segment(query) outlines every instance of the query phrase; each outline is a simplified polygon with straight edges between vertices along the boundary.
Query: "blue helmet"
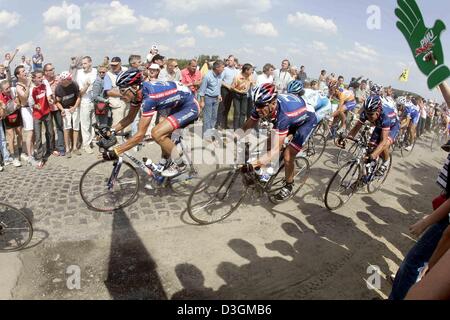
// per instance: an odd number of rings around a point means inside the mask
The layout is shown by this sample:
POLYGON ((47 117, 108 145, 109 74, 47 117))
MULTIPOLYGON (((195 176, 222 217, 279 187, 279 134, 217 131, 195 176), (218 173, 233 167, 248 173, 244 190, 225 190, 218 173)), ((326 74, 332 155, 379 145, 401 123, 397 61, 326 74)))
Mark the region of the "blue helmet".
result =
POLYGON ((303 82, 299 80, 294 80, 290 82, 289 82, 287 86, 287 93, 292 94, 300 94, 300 93, 304 88, 303 82))
POLYGON ((382 106, 382 101, 380 96, 376 95, 373 95, 368 98, 367 99, 364 104, 364 110, 370 113, 372 113, 378 111, 382 106))

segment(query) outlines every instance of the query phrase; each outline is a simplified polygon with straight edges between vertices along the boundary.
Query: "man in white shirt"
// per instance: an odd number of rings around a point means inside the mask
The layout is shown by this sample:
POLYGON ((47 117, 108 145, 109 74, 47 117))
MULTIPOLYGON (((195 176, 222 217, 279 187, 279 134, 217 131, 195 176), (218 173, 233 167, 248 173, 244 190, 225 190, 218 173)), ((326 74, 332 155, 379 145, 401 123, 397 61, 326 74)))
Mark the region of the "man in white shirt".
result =
POLYGON ((274 73, 274 82, 277 88, 279 93, 283 93, 281 94, 287 93, 287 86, 293 79, 289 71, 290 65, 290 61, 286 59, 282 61, 282 65, 280 70, 276 70, 274 73))
POLYGON ((261 75, 257 76, 257 81, 256 86, 258 87, 263 84, 268 83, 273 83, 274 81, 273 72, 274 74, 274 67, 272 64, 268 63, 269 64, 264 65, 263 69, 263 73, 261 75))
POLYGON ((77 74, 77 83, 80 89, 81 102, 80 109, 80 120, 83 145, 85 152, 90 154, 94 153, 90 145, 94 137, 93 129, 92 126, 95 121, 94 106, 92 94, 93 84, 97 77, 97 70, 94 68, 92 68, 92 60, 90 56, 85 56, 82 60, 82 70, 79 70, 77 74))

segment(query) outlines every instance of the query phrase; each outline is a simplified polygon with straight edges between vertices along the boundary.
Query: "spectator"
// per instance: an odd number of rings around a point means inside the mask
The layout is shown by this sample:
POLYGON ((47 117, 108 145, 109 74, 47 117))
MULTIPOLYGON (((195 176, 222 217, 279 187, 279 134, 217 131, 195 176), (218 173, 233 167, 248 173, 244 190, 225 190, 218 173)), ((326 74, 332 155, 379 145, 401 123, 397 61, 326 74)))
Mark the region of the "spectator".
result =
POLYGON ((357 109, 360 110, 362 107, 364 103, 367 98, 367 90, 366 92, 367 86, 367 82, 364 80, 362 80, 360 86, 356 89, 355 93, 355 97, 357 105, 357 109))
POLYGON ((0 64, 0 81, 4 80, 8 78, 7 75, 5 66, 2 64, 0 64))
POLYGON ((226 66, 223 73, 223 81, 221 86, 220 95, 222 99, 219 106, 217 118, 217 127, 220 129, 228 129, 228 117, 232 102, 234 97, 234 93, 231 88, 231 85, 234 79, 239 72, 236 68, 236 58, 231 54, 226 61, 226 66))
POLYGON ((107 71, 107 67, 100 65, 97 69, 98 74, 96 79, 93 85, 93 92, 92 92, 94 104, 97 123, 102 126, 106 126, 111 127, 112 125, 112 112, 109 106, 109 101, 105 98, 104 93, 104 81, 107 71))
POLYGON ((139 55, 130 55, 129 60, 128 58, 130 68, 134 68, 139 69, 141 68, 142 60, 141 56, 139 55))
POLYGON ((44 84, 50 86, 51 90, 53 94, 52 97, 53 103, 50 104, 51 114, 56 131, 57 140, 56 143, 55 150, 52 151, 54 156, 65 156, 64 143, 64 138, 63 123, 62 116, 60 111, 54 102, 55 100, 54 93, 59 82, 59 81, 55 75, 55 70, 54 66, 50 63, 44 65, 44 84))
POLYGON ((11 158, 9 153, 7 149, 7 145, 6 136, 3 125, 3 120, 6 116, 6 110, 5 108, 0 106, 0 171, 3 171, 3 167, 8 164, 12 164, 13 163, 13 159, 11 158))
POLYGON ((339 76, 338 79, 338 84, 339 88, 345 88, 344 79, 344 77, 343 76, 339 76))
POLYGON ((161 70, 164 68, 164 61, 165 57, 161 55, 158 54, 154 56, 151 63, 154 64, 160 65, 159 66, 161 70))
POLYGON ((305 67, 303 66, 302 65, 298 74, 298 79, 304 83, 305 83, 307 79, 307 75, 305 71, 305 67))
POLYGON ((425 130, 429 132, 431 131, 432 125, 433 120, 435 115, 435 106, 432 100, 431 99, 428 103, 427 119, 426 121, 425 130))
POLYGON ((160 65, 153 63, 155 64, 151 64, 148 70, 149 70, 149 81, 157 81, 161 70, 159 66, 160 65))
POLYGON ((107 72, 104 81, 104 89, 110 103, 112 109, 113 117, 113 125, 117 124, 120 121, 125 117, 128 111, 128 104, 121 100, 121 95, 119 90, 116 85, 116 80, 118 75, 122 72, 127 70, 127 68, 121 66, 121 60, 118 56, 111 59, 110 67, 111 65, 111 70, 107 72))
POLYGON ((203 131, 204 139, 208 141, 212 141, 212 136, 216 123, 219 104, 222 100, 221 93, 221 86, 223 81, 223 77, 224 69, 225 65, 223 61, 216 61, 213 65, 213 70, 208 72, 204 78, 202 82, 201 86, 199 90, 200 100, 200 106, 203 111, 203 131))
POLYGON ((28 73, 26 71, 25 67, 21 66, 17 66, 14 72, 15 76, 18 80, 16 87, 17 97, 21 106, 21 113, 23 125, 23 139, 27 157, 21 156, 21 161, 28 161, 32 165, 36 164, 34 160, 33 153, 34 155, 33 136, 34 129, 33 112, 32 107, 29 106, 34 104, 30 103, 31 91, 31 87, 32 83, 28 73))
POLYGON ((10 68, 11 64, 15 58, 19 50, 19 49, 16 48, 14 53, 12 57, 10 53, 5 54, 5 60, 3 64, 4 64, 5 68, 10 68))
POLYGON ((274 72, 274 82, 277 88, 279 93, 287 93, 287 87, 288 83, 292 81, 293 79, 289 72, 290 64, 289 60, 286 59, 282 61, 281 69, 274 72))
POLYGON ((184 85, 188 86, 195 96, 197 96, 197 93, 202 81, 202 77, 201 73, 197 68, 197 60, 193 59, 189 62, 189 63, 187 67, 181 71, 181 81, 184 85))
POLYGON ((179 82, 181 79, 181 73, 178 67, 178 65, 177 60, 173 59, 169 59, 167 62, 166 68, 162 69, 159 75, 158 80, 165 81, 172 81, 179 82))
POLYGON ((36 54, 32 56, 33 66, 33 71, 35 71, 42 70, 44 59, 44 57, 41 51, 41 49, 42 48, 38 47, 36 49, 36 54))
POLYGON ((293 66, 289 68, 289 71, 291 75, 292 79, 298 79, 299 73, 298 68, 297 66, 293 66))
POLYGON ((105 56, 103 61, 102 66, 106 67, 108 70, 110 66, 110 60, 109 56, 105 56))
POLYGON ((273 73, 274 73, 275 68, 272 64, 268 63, 266 64, 265 64, 263 68, 263 72, 261 75, 257 76, 256 86, 259 86, 266 83, 273 83, 274 81, 273 73))
POLYGON ((34 87, 31 94, 33 99, 33 115, 34 123, 35 145, 35 149, 37 164, 37 168, 42 169, 51 151, 54 150, 54 144, 55 140, 52 119, 50 113, 50 106, 52 93, 50 87, 45 85, 43 81, 44 80, 43 71, 39 70, 33 72, 32 77, 34 87), (42 123, 45 127, 46 145, 46 149, 44 150, 42 139, 42 123))
POLYGON ((234 92, 234 97, 233 101, 234 109, 234 117, 233 126, 234 130, 241 128, 246 120, 248 112, 248 101, 247 97, 251 86, 255 84, 255 80, 253 77, 253 67, 249 64, 245 64, 242 69, 242 70, 235 78, 232 83, 231 87, 234 92))
POLYGON ((71 73, 73 81, 77 81, 77 77, 78 71, 82 69, 82 57, 72 57, 71 59, 71 63, 69 68, 69 72, 71 73))
POLYGON ((20 64, 17 65, 19 66, 23 66, 25 68, 25 72, 28 74, 31 74, 32 70, 32 68, 31 61, 28 59, 26 59, 26 56, 23 56, 22 55, 20 64))
POLYGON ((92 67, 92 58, 86 55, 82 60, 82 65, 83 69, 78 71, 77 78, 77 83, 79 87, 81 100, 80 109, 80 122, 83 145, 84 150, 87 154, 91 154, 94 152, 91 146, 94 136, 93 128, 92 126, 96 121, 94 112, 93 93, 92 95, 93 84, 97 77, 97 70, 92 67))
POLYGON ((71 158, 72 152, 78 156, 82 155, 77 146, 78 139, 80 128, 80 110, 81 98, 78 84, 72 80, 72 75, 68 72, 63 72, 61 75, 61 79, 59 85, 57 86, 55 94, 57 103, 56 104, 63 117, 64 127, 64 135, 66 154, 68 158, 71 158))
POLYGON ((321 72, 319 78, 319 90, 324 91, 327 87, 327 74, 326 70, 321 70, 321 72))
POLYGON ((421 97, 419 97, 415 100, 417 101, 417 105, 420 109, 420 117, 418 126, 418 130, 417 137, 420 138, 424 133, 425 126, 427 117, 427 107, 421 97))
POLYGON ((393 96, 393 90, 391 86, 385 88, 385 92, 383 97, 382 98, 383 103, 384 103, 390 107, 395 110, 397 110, 396 102, 393 96))
POLYGON ((10 83, 5 80, 0 83, 0 107, 6 110, 6 114, 4 118, 4 123, 6 131, 6 137, 9 150, 9 153, 12 158, 12 164, 16 167, 21 167, 20 156, 22 152, 22 119, 21 115, 20 106, 16 98, 15 91, 11 87, 10 83), (15 156, 15 140, 17 140, 18 152, 17 159, 15 156))

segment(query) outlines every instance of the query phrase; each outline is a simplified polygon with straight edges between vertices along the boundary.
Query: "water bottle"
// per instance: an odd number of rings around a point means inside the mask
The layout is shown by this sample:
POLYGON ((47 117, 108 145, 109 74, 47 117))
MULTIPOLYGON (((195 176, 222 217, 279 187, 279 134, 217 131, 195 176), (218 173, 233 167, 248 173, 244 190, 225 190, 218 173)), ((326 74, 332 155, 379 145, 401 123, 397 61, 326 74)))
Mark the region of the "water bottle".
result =
POLYGON ((260 182, 265 183, 267 183, 270 179, 271 175, 265 170, 264 169, 258 168, 255 172, 259 177, 260 182))

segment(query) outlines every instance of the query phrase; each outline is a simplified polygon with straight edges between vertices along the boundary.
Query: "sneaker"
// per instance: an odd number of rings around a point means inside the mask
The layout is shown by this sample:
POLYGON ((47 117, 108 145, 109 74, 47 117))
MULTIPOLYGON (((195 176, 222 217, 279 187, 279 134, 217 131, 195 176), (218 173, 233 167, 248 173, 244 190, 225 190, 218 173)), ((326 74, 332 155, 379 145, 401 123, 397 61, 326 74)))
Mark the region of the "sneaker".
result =
POLYGON ((186 170, 187 167, 186 164, 177 165, 175 162, 171 162, 173 163, 165 170, 161 174, 163 177, 170 178, 174 177, 182 173, 186 170))
POLYGON ((408 146, 404 148, 405 151, 410 152, 412 150, 412 146, 408 146))
POLYGON ((29 156, 25 155, 27 154, 21 153, 20 157, 20 161, 27 162, 29 161, 29 156))
POLYGON ((31 158, 30 156, 27 163, 32 166, 36 166, 36 161, 32 155, 31 158))
POLYGON ((275 200, 280 201, 280 202, 288 200, 292 195, 293 188, 293 184, 285 184, 285 185, 280 191, 276 196, 275 194, 275 200))
POLYGON ((20 161, 18 159, 14 159, 12 162, 12 165, 15 167, 21 167, 22 165, 20 161))
POLYGON ((450 152, 450 139, 447 143, 442 146, 441 145, 442 150, 444 150, 446 152, 450 152))
POLYGON ((13 163, 13 159, 11 158, 9 159, 4 161, 4 165, 5 167, 9 165, 12 165, 13 163))
POLYGON ((380 177, 384 176, 387 170, 387 166, 384 164, 382 165, 381 165, 378 169, 376 173, 376 176, 380 177))
POLYGON ((65 151, 61 151, 59 152, 61 157, 65 157, 66 155, 65 151))
POLYGON ((77 150, 73 151, 74 154, 78 156, 81 156, 82 154, 80 150, 79 149, 75 149, 77 150))
POLYGON ((94 152, 90 146, 86 146, 84 149, 87 154, 93 154, 94 152))

